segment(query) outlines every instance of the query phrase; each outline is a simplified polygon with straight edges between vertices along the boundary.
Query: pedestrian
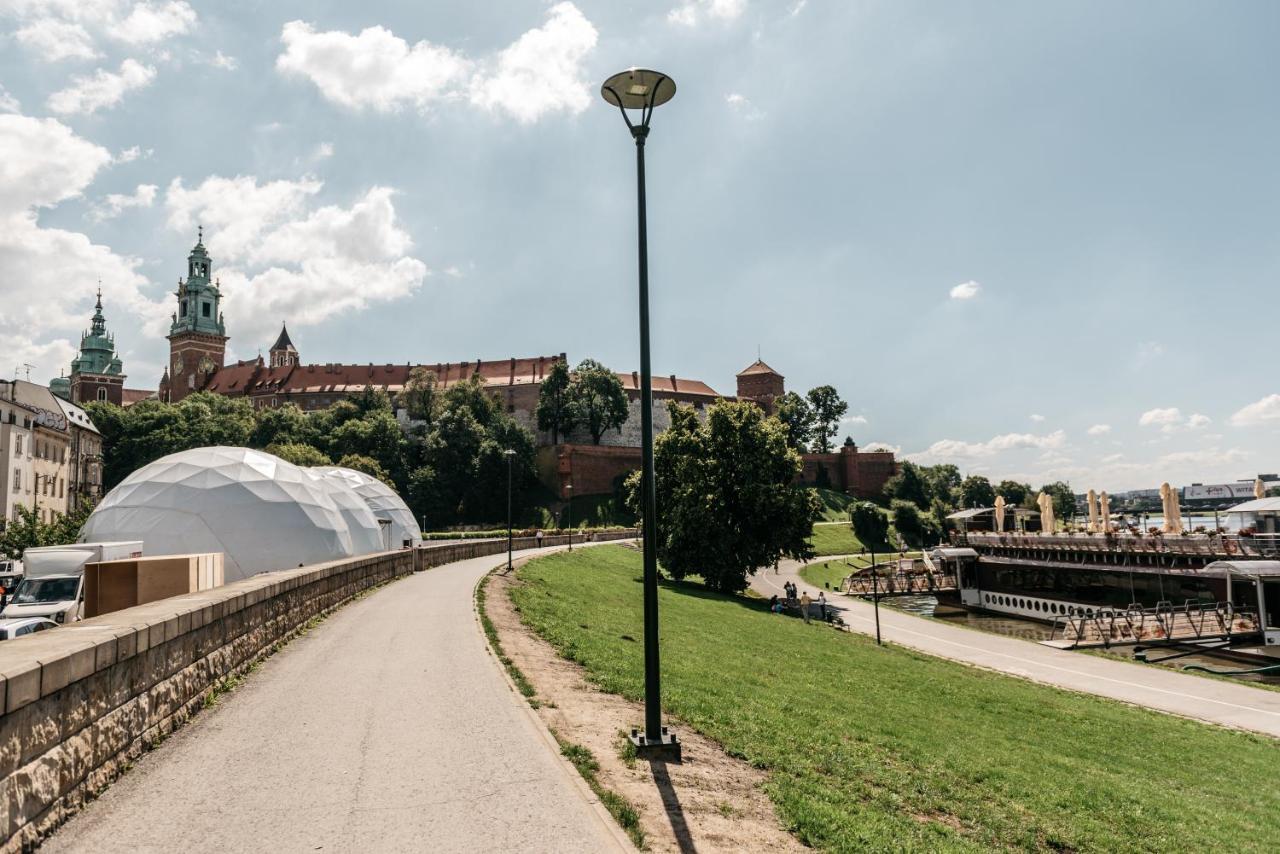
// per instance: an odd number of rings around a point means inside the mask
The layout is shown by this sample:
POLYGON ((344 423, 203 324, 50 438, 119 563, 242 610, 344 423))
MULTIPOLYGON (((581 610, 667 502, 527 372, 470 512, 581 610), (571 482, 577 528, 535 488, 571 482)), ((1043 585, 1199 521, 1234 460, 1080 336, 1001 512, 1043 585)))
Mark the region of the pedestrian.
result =
POLYGON ((775 593, 769 600, 769 610, 774 614, 780 613, 780 605, 778 597, 775 593))
POLYGON ((536 532, 536 544, 538 548, 542 548, 544 532, 541 529, 536 532))
POLYGON ((818 603, 821 620, 824 622, 828 622, 828 604, 825 598, 825 593, 820 591, 818 599, 818 603))
POLYGON ((810 621, 810 616, 809 609, 812 603, 807 591, 801 595, 800 602, 803 619, 807 625, 810 621))

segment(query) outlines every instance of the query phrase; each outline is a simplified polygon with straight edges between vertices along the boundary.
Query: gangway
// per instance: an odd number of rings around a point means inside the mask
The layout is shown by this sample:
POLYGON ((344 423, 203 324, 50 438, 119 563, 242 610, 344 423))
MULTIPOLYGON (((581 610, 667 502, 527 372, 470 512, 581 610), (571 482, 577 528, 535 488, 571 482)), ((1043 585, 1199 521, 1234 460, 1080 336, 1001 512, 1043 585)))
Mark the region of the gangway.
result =
POLYGON ((852 595, 881 597, 930 594, 955 591, 957 587, 955 575, 939 571, 927 556, 920 558, 904 558, 858 571, 846 577, 841 586, 841 591, 852 595))
POLYGON ((1123 609, 1102 608, 1092 613, 1059 616, 1053 623, 1053 637, 1040 643, 1057 648, 1068 649, 1138 644, 1180 643, 1227 640, 1261 635, 1261 624, 1255 611, 1239 608, 1230 602, 1206 602, 1188 600, 1181 606, 1176 606, 1170 601, 1162 601, 1153 608, 1144 608, 1134 603, 1123 609))

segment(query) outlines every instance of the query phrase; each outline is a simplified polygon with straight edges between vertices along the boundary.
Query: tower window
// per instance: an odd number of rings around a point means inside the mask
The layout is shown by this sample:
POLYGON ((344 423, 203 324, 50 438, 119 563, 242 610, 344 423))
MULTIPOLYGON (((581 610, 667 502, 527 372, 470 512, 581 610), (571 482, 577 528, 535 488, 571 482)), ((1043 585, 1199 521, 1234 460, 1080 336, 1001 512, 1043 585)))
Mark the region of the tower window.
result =
POLYGON ((179 312, 179 316, 185 318, 187 314, 187 304, 184 302, 180 304, 179 312))
POLYGON ((107 390, 101 387, 97 389, 97 399, 100 401, 105 401, 107 398, 107 390))
POLYGON ((202 316, 206 318, 211 317, 211 307, 209 303, 205 302, 206 303, 202 303, 202 316))

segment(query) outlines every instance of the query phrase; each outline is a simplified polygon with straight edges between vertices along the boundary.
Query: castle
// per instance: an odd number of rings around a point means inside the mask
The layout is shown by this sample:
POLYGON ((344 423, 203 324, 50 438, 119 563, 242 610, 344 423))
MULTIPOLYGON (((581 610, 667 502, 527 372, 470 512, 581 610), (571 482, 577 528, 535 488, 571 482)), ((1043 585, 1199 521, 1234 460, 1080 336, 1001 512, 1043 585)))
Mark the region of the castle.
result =
MULTIPOLYGON (((629 401, 628 418, 618 430, 607 432, 596 446, 581 428, 572 432, 557 445, 537 427, 535 414, 542 380, 556 362, 568 362, 566 354, 428 364, 304 364, 284 324, 267 357, 226 363, 228 336, 221 306, 222 290, 212 273, 213 262, 204 244, 202 228, 188 258, 187 277, 179 279, 169 332, 170 356, 155 396, 162 401, 175 403, 197 391, 246 398, 255 409, 295 404, 305 411, 320 410, 367 388, 382 389, 394 398, 404 389, 414 368, 423 367, 434 373, 440 388, 478 376, 508 413, 538 438, 540 476, 562 496, 612 492, 620 475, 639 466, 640 426, 640 378, 637 372, 617 374, 629 401)), ((114 339, 106 333, 100 297, 91 330, 82 341, 81 356, 72 363, 71 377, 65 380, 66 392, 54 390, 73 402, 96 399, 127 405, 150 393, 123 389, 123 368, 114 351, 114 339)), ((897 468, 891 451, 861 451, 850 441, 835 454, 805 454, 804 479, 861 495, 877 494, 897 468)), ((722 396, 703 381, 668 376, 652 378, 654 430, 670 426, 666 402, 672 400, 693 406, 700 413, 722 396)), ((775 401, 785 393, 785 377, 759 359, 736 376, 736 399, 753 401, 771 414, 775 401)))

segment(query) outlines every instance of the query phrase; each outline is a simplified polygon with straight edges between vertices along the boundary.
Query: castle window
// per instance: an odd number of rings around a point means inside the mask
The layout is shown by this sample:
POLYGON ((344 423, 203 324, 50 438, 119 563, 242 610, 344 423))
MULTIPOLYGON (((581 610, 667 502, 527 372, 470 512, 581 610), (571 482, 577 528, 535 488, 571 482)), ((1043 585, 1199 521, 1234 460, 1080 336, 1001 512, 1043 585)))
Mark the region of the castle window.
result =
POLYGON ((202 305, 202 316, 206 318, 211 317, 211 307, 209 303, 205 302, 202 305))
POLYGON ((104 388, 99 388, 97 391, 97 399, 100 401, 105 401, 107 398, 107 390, 104 388))
POLYGON ((187 304, 184 302, 180 303, 179 312, 179 316, 185 318, 187 314, 187 304))

